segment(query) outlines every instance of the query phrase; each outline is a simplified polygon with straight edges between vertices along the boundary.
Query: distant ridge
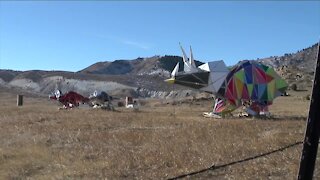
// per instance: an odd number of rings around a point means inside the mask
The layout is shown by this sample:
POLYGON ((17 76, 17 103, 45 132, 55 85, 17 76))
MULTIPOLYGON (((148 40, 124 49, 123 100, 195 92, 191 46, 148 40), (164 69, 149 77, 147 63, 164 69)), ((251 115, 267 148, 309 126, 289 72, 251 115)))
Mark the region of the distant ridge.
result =
MULTIPOLYGON (((169 71, 170 73, 179 61, 181 65, 179 70, 183 70, 183 62, 182 57, 178 56, 164 55, 166 56, 155 56, 147 58, 139 58, 131 60, 116 60, 111 62, 107 61, 102 62, 98 62, 82 70, 77 72, 92 74, 96 74, 117 75, 123 75, 127 74, 134 75, 142 75, 146 74, 165 75, 169 76, 169 71)), ((203 64, 203 62, 195 61, 197 66, 203 64)))

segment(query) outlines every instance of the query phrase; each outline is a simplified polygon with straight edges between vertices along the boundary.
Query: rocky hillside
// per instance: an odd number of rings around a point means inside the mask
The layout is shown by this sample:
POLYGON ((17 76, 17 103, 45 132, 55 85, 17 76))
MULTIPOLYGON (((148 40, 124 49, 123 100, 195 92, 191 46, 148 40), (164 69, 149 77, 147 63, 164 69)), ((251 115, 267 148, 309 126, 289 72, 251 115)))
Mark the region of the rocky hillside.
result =
MULTIPOLYGON (((161 98, 170 97, 183 97, 189 95, 195 95, 199 91, 192 90, 176 85, 174 86, 175 90, 173 93, 173 86, 164 82, 164 79, 168 78, 175 65, 180 61, 180 70, 183 69, 182 57, 178 56, 155 56, 148 58, 139 58, 132 60, 118 60, 111 62, 99 62, 77 72, 55 71, 24 71, 0 70, 0 86, 8 88, 18 88, 24 91, 36 93, 42 95, 47 95, 58 88, 64 92, 72 90, 87 96, 95 90, 102 90, 116 96, 151 97, 157 97, 161 98)), ((291 89, 296 90, 304 90, 312 88, 312 83, 316 60, 317 50, 317 44, 294 53, 286 54, 282 56, 273 56, 266 58, 259 59, 258 61, 270 66, 274 67, 281 76, 286 79, 289 84, 291 89)), ((199 61, 196 61, 197 67, 203 63, 199 61)))
POLYGON ((315 71, 316 61, 318 50, 318 44, 315 44, 310 47, 301 50, 295 53, 287 53, 282 56, 273 56, 266 58, 264 58, 257 60, 267 65, 274 67, 279 74, 285 79, 286 79, 289 84, 291 89, 296 90, 306 90, 312 87, 314 73, 315 71))
POLYGON ((295 53, 287 53, 282 56, 272 56, 268 58, 259 59, 258 61, 262 62, 267 65, 271 66, 275 68, 279 68, 285 66, 289 68, 295 68, 300 71, 306 73, 313 73, 315 68, 316 62, 318 44, 315 44, 307 48, 301 50, 295 53))
POLYGON ((0 87, 19 89, 23 92, 34 93, 42 96, 46 96, 51 93, 56 89, 60 89, 64 92, 71 91, 75 91, 87 96, 95 90, 105 91, 114 96, 121 97, 125 96, 142 97, 150 97, 163 98, 175 96, 180 96, 182 97, 188 94, 196 93, 181 86, 175 86, 174 89, 180 91, 179 93, 172 93, 173 88, 172 86, 164 82, 164 77, 156 75, 134 75, 136 74, 128 75, 129 74, 121 75, 89 74, 79 72, 49 71, 24 71, 0 70, 0 87))

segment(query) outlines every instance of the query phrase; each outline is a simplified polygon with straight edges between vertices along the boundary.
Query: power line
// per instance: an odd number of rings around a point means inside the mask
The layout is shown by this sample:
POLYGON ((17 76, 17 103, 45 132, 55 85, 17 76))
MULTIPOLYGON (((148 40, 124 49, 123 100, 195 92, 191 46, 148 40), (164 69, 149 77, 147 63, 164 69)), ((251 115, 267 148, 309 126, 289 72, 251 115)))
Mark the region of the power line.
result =
POLYGON ((231 162, 229 163, 216 166, 214 165, 210 167, 197 171, 181 175, 171 178, 167 179, 170 180, 175 180, 199 174, 209 171, 211 171, 222 168, 233 165, 240 163, 241 163, 252 160, 259 158, 275 153, 286 150, 286 149, 299 145, 303 143, 302 141, 298 141, 298 142, 293 143, 275 150, 271 151, 258 155, 257 155, 240 160, 231 162))

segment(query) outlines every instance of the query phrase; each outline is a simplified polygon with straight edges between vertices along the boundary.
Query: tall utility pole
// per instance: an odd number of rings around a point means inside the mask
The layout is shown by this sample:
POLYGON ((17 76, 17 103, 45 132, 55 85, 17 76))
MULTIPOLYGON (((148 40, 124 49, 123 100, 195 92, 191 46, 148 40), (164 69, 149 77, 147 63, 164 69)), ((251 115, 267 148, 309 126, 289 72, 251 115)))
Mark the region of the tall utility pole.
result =
POLYGON ((313 178, 313 174, 316 160, 318 147, 320 131, 320 75, 320 58, 319 54, 320 48, 320 42, 318 42, 318 50, 316 68, 315 73, 312 93, 310 105, 308 118, 307 121, 307 126, 305 134, 305 138, 304 140, 302 153, 301 157, 300 166, 298 177, 299 180, 310 180, 313 178))

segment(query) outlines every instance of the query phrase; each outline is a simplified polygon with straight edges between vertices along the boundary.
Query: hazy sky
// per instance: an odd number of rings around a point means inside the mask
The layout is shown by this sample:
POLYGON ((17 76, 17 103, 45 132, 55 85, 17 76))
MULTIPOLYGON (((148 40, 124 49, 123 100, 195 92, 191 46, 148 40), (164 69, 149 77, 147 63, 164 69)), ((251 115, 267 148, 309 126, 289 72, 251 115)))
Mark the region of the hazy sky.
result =
POLYGON ((109 61, 119 59, 134 59, 138 57, 149 57, 155 55, 181 55, 179 41, 189 53, 189 44, 193 47, 194 58, 202 61, 224 60, 227 65, 232 65, 243 59, 254 59, 294 52, 312 45, 318 41, 320 34, 320 1, 285 1, 281 2, 273 1, 268 2, 248 1, 223 2, 215 1, 168 1, 164 2, 158 1, 123 1, 119 2, 113 1, 61 1, 57 2, 41 1, 32 1, 28 2, 18 1, 13 2, 5 1, 0 1, 0 69, 29 70, 35 69, 48 70, 59 70, 78 71, 98 61, 109 61))

